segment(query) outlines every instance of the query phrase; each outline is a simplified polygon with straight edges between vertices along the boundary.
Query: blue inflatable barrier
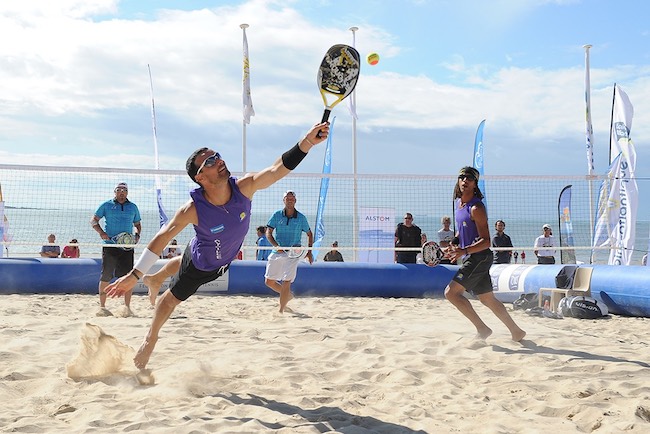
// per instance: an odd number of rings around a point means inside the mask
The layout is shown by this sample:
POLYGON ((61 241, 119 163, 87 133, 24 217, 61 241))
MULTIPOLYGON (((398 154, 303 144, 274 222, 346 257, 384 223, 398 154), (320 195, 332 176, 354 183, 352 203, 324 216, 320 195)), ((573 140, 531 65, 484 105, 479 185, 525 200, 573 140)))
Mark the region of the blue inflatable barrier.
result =
MULTIPOLYGON (((440 298, 444 297, 444 289, 457 270, 458 266, 442 265, 430 267, 419 264, 390 264, 318 262, 311 265, 304 263, 299 264, 298 276, 292 288, 296 295, 311 296, 334 296, 440 298)), ((19 293, 66 293, 97 294, 102 259, 0 258, 0 294, 19 293)), ((593 267, 591 286, 592 297, 606 304, 611 313, 623 315, 650 317, 650 268, 641 266, 580 265, 593 267)), ((565 265, 538 265, 511 264, 493 266, 490 272, 496 297, 503 302, 512 302, 524 293, 537 293, 540 287, 555 287, 555 278, 565 265)), ((265 261, 234 261, 224 277, 200 287, 199 293, 205 294, 242 295, 275 295, 264 283, 265 261)), ((147 292, 147 288, 140 282, 133 291, 137 293, 147 292)), ((155 271, 165 264, 167 260, 159 260, 151 271, 155 271)))
MULTIPOLYGON (((386 264, 318 262, 313 264, 299 264, 298 276, 291 289, 298 295, 327 296, 332 295, 374 297, 443 297, 444 289, 458 267, 442 265, 433 268, 418 264, 386 264)), ((0 262, 0 293, 70 293, 97 294, 102 259, 66 259, 32 258, 23 259, 3 258, 0 262)), ((225 276, 200 288, 199 293, 220 294, 270 295, 275 293, 264 285, 265 261, 234 261, 225 276)), ((148 290, 140 282, 134 290, 137 294, 148 290)), ((166 260, 159 260, 152 271, 158 270, 166 260)))

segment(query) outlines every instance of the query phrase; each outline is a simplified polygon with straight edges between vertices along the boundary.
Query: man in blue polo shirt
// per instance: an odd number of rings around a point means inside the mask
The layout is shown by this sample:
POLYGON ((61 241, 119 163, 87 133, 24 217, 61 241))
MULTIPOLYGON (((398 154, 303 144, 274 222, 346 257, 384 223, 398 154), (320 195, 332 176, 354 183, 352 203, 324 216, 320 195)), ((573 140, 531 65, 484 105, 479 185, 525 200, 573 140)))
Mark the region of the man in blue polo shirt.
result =
MULTIPOLYGON (((128 200, 128 185, 122 181, 114 189, 115 197, 101 204, 94 214, 90 221, 92 227, 98 233, 105 244, 115 244, 114 239, 117 235, 124 232, 131 234, 134 226, 136 230, 135 242, 139 242, 141 231, 141 219, 138 207, 128 200), (101 228, 100 221, 103 217, 105 221, 105 229, 101 228)), ((122 277, 132 270, 134 262, 134 253, 133 248, 103 247, 102 252, 102 268, 99 286, 100 308, 96 316, 112 316, 112 314, 105 306, 107 296, 106 288, 114 277, 122 277)), ((128 291, 124 298, 126 308, 121 316, 131 316, 130 302, 132 292, 128 291)))
MULTIPOLYGON (((283 196, 284 208, 275 212, 268 221, 266 232, 266 236, 271 245, 275 247, 268 258, 265 275, 265 284, 274 291, 280 294, 280 310, 282 314, 286 309, 290 311, 286 306, 293 297, 291 293, 291 285, 295 278, 300 257, 290 257, 286 250, 290 247, 301 246, 302 233, 306 232, 308 239, 308 248, 313 245, 313 235, 306 217, 295 209, 296 199, 295 193, 289 189, 283 196)), ((312 253, 309 249, 306 256, 311 264, 313 260, 312 253)))

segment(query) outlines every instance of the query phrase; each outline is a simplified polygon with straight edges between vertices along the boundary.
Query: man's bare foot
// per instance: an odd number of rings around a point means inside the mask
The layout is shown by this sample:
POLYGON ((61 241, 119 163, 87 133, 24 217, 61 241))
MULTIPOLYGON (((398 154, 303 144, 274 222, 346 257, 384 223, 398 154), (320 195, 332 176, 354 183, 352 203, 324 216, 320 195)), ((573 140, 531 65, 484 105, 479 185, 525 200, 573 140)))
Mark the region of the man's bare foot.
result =
POLYGON ((517 332, 513 333, 512 334, 512 340, 516 342, 520 342, 526 335, 526 333, 524 330, 520 329, 517 332))
POLYGON ((490 328, 484 328, 486 329, 477 330, 477 334, 475 338, 484 340, 488 338, 493 332, 490 328))
POLYGON ((143 283, 147 286, 149 299, 152 306, 155 306, 157 297, 160 289, 163 283, 156 280, 153 275, 144 275, 143 278, 143 283))
POLYGON ((157 339, 149 338, 145 338, 145 339, 138 350, 133 360, 136 367, 143 370, 146 366, 153 351, 157 341, 157 339))

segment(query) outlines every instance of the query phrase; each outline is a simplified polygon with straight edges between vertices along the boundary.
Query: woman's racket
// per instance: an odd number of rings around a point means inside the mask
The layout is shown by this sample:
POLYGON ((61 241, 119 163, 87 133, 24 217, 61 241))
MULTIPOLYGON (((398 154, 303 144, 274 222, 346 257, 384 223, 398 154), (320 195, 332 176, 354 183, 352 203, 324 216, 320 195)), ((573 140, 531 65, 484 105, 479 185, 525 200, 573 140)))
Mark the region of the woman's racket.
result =
POLYGON ((356 86, 360 70, 360 57, 358 51, 354 48, 350 46, 342 44, 338 44, 333 46, 328 50, 323 59, 319 68, 317 80, 319 88, 325 107, 324 113, 321 122, 326 122, 329 118, 332 109, 352 92, 356 86), (336 98, 330 103, 328 103, 328 97, 336 98))
POLYGON ((422 247, 422 254, 423 262, 428 266, 432 267, 438 265, 444 257, 444 252, 442 248, 434 241, 427 241, 422 247))

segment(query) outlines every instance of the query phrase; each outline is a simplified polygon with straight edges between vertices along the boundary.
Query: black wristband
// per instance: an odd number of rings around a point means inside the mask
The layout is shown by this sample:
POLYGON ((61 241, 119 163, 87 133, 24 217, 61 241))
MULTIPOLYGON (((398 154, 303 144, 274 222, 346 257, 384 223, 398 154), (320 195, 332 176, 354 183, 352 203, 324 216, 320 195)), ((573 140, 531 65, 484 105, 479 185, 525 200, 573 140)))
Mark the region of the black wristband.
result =
POLYGON ((137 274, 135 269, 132 269, 130 273, 132 275, 139 281, 142 277, 143 276, 138 276, 138 274, 137 274))
POLYGON ((308 154, 299 149, 299 142, 294 147, 282 154, 282 162, 285 167, 290 170, 294 170, 300 163, 305 157, 308 154))

